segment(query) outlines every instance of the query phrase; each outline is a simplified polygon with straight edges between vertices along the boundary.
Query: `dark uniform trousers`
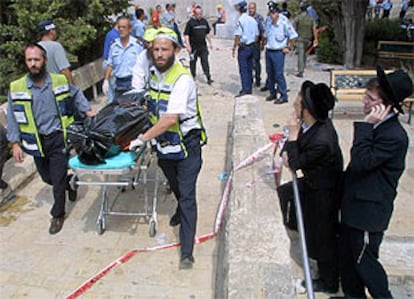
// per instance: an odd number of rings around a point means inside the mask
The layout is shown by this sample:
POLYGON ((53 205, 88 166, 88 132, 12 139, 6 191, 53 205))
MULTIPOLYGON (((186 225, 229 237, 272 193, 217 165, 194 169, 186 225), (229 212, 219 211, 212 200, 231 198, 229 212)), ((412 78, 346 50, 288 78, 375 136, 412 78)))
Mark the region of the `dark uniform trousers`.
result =
POLYGON ((63 133, 57 131, 46 136, 44 135, 40 135, 41 140, 45 157, 34 157, 34 161, 37 169, 43 181, 48 184, 53 186, 54 203, 51 210, 51 215, 54 217, 61 217, 65 215, 65 191, 68 185, 67 176, 67 171, 69 155, 64 153, 63 150, 65 147, 63 133))
POLYGON ((190 71, 194 78, 196 77, 196 63, 198 59, 200 56, 202 69, 208 80, 211 79, 208 57, 209 53, 207 47, 203 47, 201 48, 193 49, 193 51, 194 59, 190 59, 190 71))
POLYGON ((179 231, 181 246, 181 255, 192 255, 194 239, 196 231, 197 215, 196 192, 196 181, 202 165, 200 138, 200 132, 196 131, 194 135, 191 131, 184 140, 187 148, 188 154, 187 158, 179 160, 167 159, 159 159, 158 163, 167 179, 174 194, 178 201, 178 211, 180 215, 181 221, 180 231, 179 231))
POLYGON ((366 298, 364 285, 366 285, 370 294, 375 298, 392 298, 389 288, 387 276, 382 266, 378 261, 379 253, 379 248, 383 238, 383 232, 369 233, 369 239, 364 241, 364 231, 342 224, 340 239, 340 271, 343 291, 347 298, 366 298))
POLYGON ((253 76, 253 66, 254 48, 254 44, 244 45, 240 44, 238 51, 238 60, 240 77, 241 77, 242 88, 241 92, 252 92, 253 76))
POLYGON ((256 43, 253 49, 253 69, 255 73, 255 82, 257 86, 259 86, 261 81, 261 64, 260 57, 261 57, 260 42, 256 43))

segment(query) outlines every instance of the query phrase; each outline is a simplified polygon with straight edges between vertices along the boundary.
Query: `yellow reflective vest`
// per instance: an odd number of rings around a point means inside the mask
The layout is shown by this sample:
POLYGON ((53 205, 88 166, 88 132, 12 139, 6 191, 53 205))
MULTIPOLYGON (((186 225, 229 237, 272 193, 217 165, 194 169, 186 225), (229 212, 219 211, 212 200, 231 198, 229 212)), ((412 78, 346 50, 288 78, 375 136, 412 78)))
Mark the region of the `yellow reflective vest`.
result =
MULTIPOLYGON (((173 66, 168 70, 163 81, 160 83, 158 77, 154 74, 151 75, 150 88, 150 98, 148 106, 150 112, 150 120, 152 124, 155 124, 163 113, 166 112, 169 98, 175 84, 180 77, 185 74, 191 75, 188 70, 183 67, 180 62, 175 62, 173 66)), ((184 137, 180 125, 186 121, 195 117, 197 117, 197 122, 199 123, 201 134, 201 143, 205 145, 207 138, 202 121, 200 108, 198 98, 197 100, 197 114, 192 117, 183 120, 179 120, 165 132, 156 138, 156 147, 159 158, 170 159, 182 159, 187 157, 188 155, 187 149, 184 143, 184 137)))
MULTIPOLYGON (((44 157, 44 154, 40 138, 37 127, 36 120, 32 110, 32 93, 27 87, 27 75, 17 80, 10 83, 10 94, 12 101, 12 110, 19 127, 21 138, 21 145, 23 150, 27 153, 33 156, 44 157)), ((73 110, 70 105, 70 94, 68 81, 64 75, 49 73, 52 81, 53 92, 55 96, 56 106, 60 117, 65 143, 66 141, 66 127, 68 126, 74 121, 73 110)))

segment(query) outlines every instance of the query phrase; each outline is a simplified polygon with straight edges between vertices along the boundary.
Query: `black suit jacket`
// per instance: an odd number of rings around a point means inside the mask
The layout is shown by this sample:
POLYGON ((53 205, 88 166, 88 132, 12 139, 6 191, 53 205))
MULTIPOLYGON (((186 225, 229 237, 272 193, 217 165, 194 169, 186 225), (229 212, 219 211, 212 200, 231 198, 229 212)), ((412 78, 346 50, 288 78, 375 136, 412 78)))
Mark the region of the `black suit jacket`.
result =
POLYGON ((354 123, 354 138, 353 145, 351 149, 351 159, 345 174, 343 195, 341 209, 341 221, 349 226, 369 232, 381 232, 387 229, 393 210, 393 202, 396 196, 396 191, 399 179, 405 167, 405 159, 409 143, 407 134, 399 122, 397 115, 394 115, 374 129, 372 124, 361 122, 354 123))
POLYGON ((297 141, 288 141, 284 149, 288 152, 290 168, 296 170, 301 169, 304 175, 303 186, 302 203, 307 245, 310 257, 320 260, 333 258, 334 254, 336 227, 338 221, 339 199, 337 192, 339 180, 343 170, 343 160, 336 132, 330 118, 323 121, 317 121, 304 135, 301 130, 297 141))

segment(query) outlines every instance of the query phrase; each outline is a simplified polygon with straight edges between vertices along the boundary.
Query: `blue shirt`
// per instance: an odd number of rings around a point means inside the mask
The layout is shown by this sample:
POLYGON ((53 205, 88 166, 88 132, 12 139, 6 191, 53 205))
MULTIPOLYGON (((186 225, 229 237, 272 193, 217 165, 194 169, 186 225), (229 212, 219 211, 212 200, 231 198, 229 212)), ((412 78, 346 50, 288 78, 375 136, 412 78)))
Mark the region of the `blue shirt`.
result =
POLYGON ((139 43, 135 37, 130 36, 128 43, 125 48, 122 45, 120 38, 115 39, 110 48, 108 59, 108 65, 112 67, 112 75, 118 78, 124 78, 132 75, 132 70, 135 64, 138 55, 143 49, 142 45, 139 43))
POLYGON ((260 34, 262 34, 264 31, 264 20, 263 16, 257 13, 254 13, 256 14, 252 16, 256 21, 258 25, 259 33, 260 34))
POLYGON ((118 30, 117 30, 114 28, 112 28, 106 35, 105 37, 103 55, 103 59, 106 60, 107 60, 109 55, 109 51, 110 47, 114 40, 120 36, 118 30))
POLYGON ((259 34, 258 25, 255 19, 250 16, 246 13, 242 13, 235 27, 235 30, 234 35, 236 36, 240 36, 240 43, 248 45, 255 42, 256 38, 259 34))
POLYGON ((319 20, 319 17, 317 13, 313 7, 312 6, 308 6, 307 10, 307 14, 311 16, 314 20, 317 24, 319 20))
POLYGON ((134 23, 132 31, 132 35, 135 37, 139 37, 143 38, 144 37, 145 25, 141 20, 138 20, 134 23))
POLYGON ((280 14, 276 23, 277 24, 273 24, 271 19, 269 16, 266 20, 265 27, 265 33, 264 35, 266 39, 266 49, 273 50, 280 50, 288 46, 288 40, 294 39, 298 37, 298 35, 291 23, 284 15, 280 14))
MULTIPOLYGON (((57 106, 52 87, 52 82, 49 74, 47 74, 43 86, 40 87, 36 86, 30 76, 27 77, 27 87, 32 94, 32 109, 39 134, 48 135, 62 128, 59 114, 57 110, 57 106)), ((13 143, 20 142, 20 134, 19 127, 12 110, 12 101, 10 93, 8 94, 7 133, 8 140, 13 143)), ((73 85, 69 84, 71 98, 74 107, 76 111, 80 112, 81 116, 85 116, 85 112, 90 111, 90 104, 80 89, 73 85)))

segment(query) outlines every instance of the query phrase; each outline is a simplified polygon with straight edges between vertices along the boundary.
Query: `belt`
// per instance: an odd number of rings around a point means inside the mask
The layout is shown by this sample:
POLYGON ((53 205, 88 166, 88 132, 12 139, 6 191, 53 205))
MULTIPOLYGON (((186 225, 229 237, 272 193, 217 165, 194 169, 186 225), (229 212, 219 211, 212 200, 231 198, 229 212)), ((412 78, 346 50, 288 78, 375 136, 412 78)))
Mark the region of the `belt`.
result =
POLYGON ((43 139, 50 139, 62 134, 64 134, 60 131, 55 131, 51 133, 46 135, 42 134, 39 134, 39 136, 43 139))
POLYGON ((266 49, 267 51, 272 52, 281 52, 284 50, 282 49, 266 49))
POLYGON ((240 43, 240 47, 243 47, 241 48, 246 47, 251 47, 255 45, 255 42, 248 44, 243 44, 245 43, 241 44, 240 43))

